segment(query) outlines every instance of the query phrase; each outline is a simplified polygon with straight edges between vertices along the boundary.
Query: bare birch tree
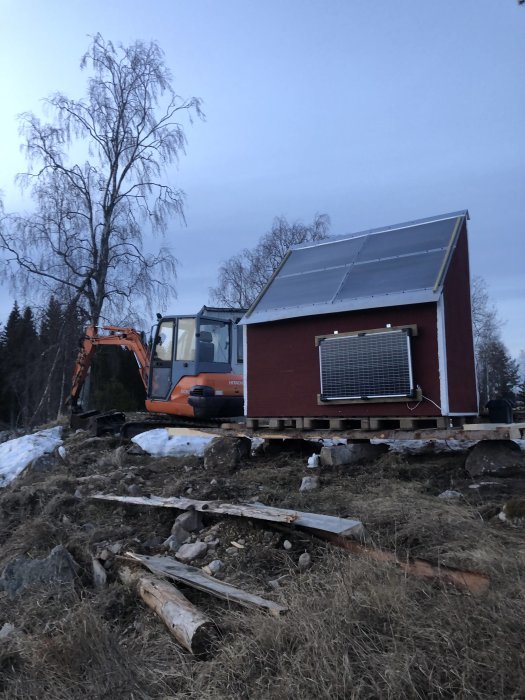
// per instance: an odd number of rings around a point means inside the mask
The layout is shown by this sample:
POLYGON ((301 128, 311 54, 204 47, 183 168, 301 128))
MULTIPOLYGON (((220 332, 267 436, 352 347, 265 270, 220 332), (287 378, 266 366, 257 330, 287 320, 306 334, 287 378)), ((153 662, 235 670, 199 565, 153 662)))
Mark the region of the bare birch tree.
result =
POLYGON ((16 288, 26 285, 46 291, 46 302, 52 293, 61 300, 86 308, 91 322, 96 324, 110 313, 125 312, 139 299, 147 304, 153 300, 159 307, 173 288, 176 261, 169 249, 163 245, 154 253, 145 250, 143 232, 156 231, 164 235, 173 216, 183 217, 183 191, 165 183, 167 166, 175 162, 185 148, 186 140, 180 116, 202 115, 198 98, 183 99, 175 93, 163 53, 156 43, 136 42, 128 47, 116 47, 97 33, 81 63, 81 68, 90 70, 86 98, 74 100, 57 93, 44 101, 53 117, 46 123, 30 112, 21 116, 21 132, 24 136, 29 171, 19 177, 21 185, 29 188, 35 202, 35 212, 27 216, 10 216, 0 231, 0 244, 7 257, 7 269, 16 288))
POLYGON ((271 230, 264 235, 253 249, 246 249, 225 261, 219 269, 217 286, 209 290, 212 300, 223 305, 235 308, 248 308, 258 296, 291 247, 303 243, 319 241, 327 238, 330 225, 330 220, 327 214, 317 214, 311 224, 304 224, 298 220, 290 224, 285 217, 278 217, 274 219, 271 230))

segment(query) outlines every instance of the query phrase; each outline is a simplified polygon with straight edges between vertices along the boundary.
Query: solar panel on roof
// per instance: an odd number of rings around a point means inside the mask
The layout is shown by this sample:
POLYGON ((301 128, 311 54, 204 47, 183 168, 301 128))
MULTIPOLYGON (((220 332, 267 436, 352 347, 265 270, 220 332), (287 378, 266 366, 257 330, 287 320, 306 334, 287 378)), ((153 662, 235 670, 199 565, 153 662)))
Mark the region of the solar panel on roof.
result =
POLYGON ((281 267, 243 319, 243 323, 263 322, 285 318, 339 311, 435 301, 439 298, 449 255, 455 244, 461 225, 468 218, 468 211, 368 232, 352 237, 342 237, 292 249, 281 267))

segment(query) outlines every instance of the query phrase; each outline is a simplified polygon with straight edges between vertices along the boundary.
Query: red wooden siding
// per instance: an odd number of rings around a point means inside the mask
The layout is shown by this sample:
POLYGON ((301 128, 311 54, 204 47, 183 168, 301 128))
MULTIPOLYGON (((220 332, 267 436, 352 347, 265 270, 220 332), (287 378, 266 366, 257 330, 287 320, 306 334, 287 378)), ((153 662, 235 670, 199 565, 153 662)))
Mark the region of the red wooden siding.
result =
POLYGON ((421 386, 425 395, 440 405, 440 389, 437 351, 437 326, 436 303, 427 303, 409 306, 362 310, 326 315, 312 316, 246 326, 247 339, 248 397, 248 417, 344 416, 440 416, 440 412, 431 402, 423 401, 413 412, 408 409, 406 402, 386 403, 334 404, 318 405, 317 396, 320 392, 319 350, 315 346, 315 336, 343 332, 380 328, 389 323, 393 326, 417 324, 418 336, 412 338, 412 349, 414 381, 421 386))
POLYGON ((449 411, 453 413, 478 413, 477 394, 470 299, 470 280, 467 232, 464 223, 446 276, 443 294, 444 302, 448 384, 449 390, 449 411))

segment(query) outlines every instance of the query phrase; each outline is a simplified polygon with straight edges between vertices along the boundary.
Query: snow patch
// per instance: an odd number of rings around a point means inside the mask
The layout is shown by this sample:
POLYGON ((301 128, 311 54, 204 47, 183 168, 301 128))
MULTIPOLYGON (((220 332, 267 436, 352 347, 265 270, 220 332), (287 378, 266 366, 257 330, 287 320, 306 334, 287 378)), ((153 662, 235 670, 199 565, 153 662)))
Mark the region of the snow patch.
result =
POLYGON ((217 435, 170 435, 166 429, 161 428, 148 431, 140 434, 132 438, 132 442, 138 445, 147 453, 154 456, 184 456, 191 455, 202 456, 206 447, 217 435))
POLYGON ((50 452, 63 443, 60 436, 62 428, 59 426, 10 440, 0 444, 0 488, 6 486, 22 472, 32 461, 45 454, 50 452))

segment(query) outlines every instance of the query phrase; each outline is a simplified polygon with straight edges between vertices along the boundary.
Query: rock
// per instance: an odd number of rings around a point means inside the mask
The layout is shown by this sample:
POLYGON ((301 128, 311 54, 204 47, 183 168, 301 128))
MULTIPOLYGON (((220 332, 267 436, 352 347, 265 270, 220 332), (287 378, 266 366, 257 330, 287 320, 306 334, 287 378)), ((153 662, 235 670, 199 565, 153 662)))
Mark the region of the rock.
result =
POLYGON ((222 469, 235 470, 244 462, 250 458, 251 450, 251 439, 244 437, 217 437, 205 448, 204 455, 204 467, 207 469, 222 469))
POLYGON ((353 443, 345 445, 335 445, 322 447, 320 454, 320 461, 322 466, 336 466, 349 465, 372 461, 388 451, 388 446, 383 444, 372 444, 367 441, 362 443, 353 443))
POLYGON ((315 468, 319 467, 320 461, 320 457, 319 455, 314 453, 308 458, 307 465, 308 468, 315 468))
POLYGON ((138 444, 132 443, 130 447, 128 448, 127 453, 131 455, 135 455, 139 456, 143 455, 147 455, 148 453, 139 446, 138 444))
POLYGON ((476 477, 484 475, 491 475, 503 477, 507 476, 513 476, 519 474, 525 475, 525 456, 516 443, 510 440, 485 440, 477 443, 473 448, 467 457, 465 464, 465 468, 471 477, 476 477))
POLYGON ((204 572, 210 575, 214 575, 220 571, 224 568, 224 564, 221 560, 215 559, 217 560, 212 560, 209 564, 202 568, 204 572))
POLYGON ((288 574, 284 574, 273 580, 269 580, 268 583, 271 588, 275 590, 280 590, 281 588, 281 583, 282 583, 290 579, 290 575, 288 574))
POLYGON ((439 499, 448 500, 452 500, 456 499, 461 498, 462 494, 458 491, 452 490, 445 490, 445 491, 439 494, 438 497, 439 499))
POLYGON ((233 546, 226 548, 226 550, 225 550, 227 554, 235 556, 238 555, 239 551, 239 549, 233 546))
POLYGON ((96 558, 104 562, 107 560, 111 558, 111 554, 112 554, 108 548, 105 548, 98 552, 96 558))
POLYGON ((176 522, 172 528, 171 534, 163 544, 163 547, 170 549, 172 551, 177 552, 181 546, 185 544, 189 541, 191 536, 189 532, 184 529, 180 524, 177 523, 176 522))
POLYGON ((0 629, 0 641, 5 640, 9 637, 14 635, 17 631, 15 626, 13 624, 9 623, 6 622, 0 629))
POLYGON ((108 545, 108 547, 109 551, 116 555, 120 554, 123 548, 123 544, 121 543, 115 543, 108 545))
POLYGON ((304 552, 304 553, 300 555, 298 562, 298 568, 301 573, 304 572, 310 568, 312 564, 311 556, 306 552, 304 552))
POLYGON ((62 584, 71 583, 76 579, 78 566, 67 550, 63 545, 58 545, 52 550, 47 558, 41 559, 31 559, 27 557, 18 557, 7 564, 0 578, 0 591, 5 591, 12 597, 33 586, 56 586, 62 584))
POLYGON ((57 448, 57 452, 59 456, 64 463, 67 463, 67 453, 66 448, 62 445, 61 445, 57 448))
POLYGON ((104 588, 107 582, 107 576, 106 572, 100 562, 95 558, 92 559, 93 579, 93 584, 95 589, 100 589, 104 588))
POLYGON ((202 516, 200 512, 196 510, 189 510, 180 514, 175 520, 175 524, 177 524, 189 532, 197 532, 203 529, 204 525, 203 524, 202 516))
POLYGON ((508 501, 504 506, 498 517, 501 521, 509 523, 510 525, 519 526, 523 526, 525 523, 525 499, 519 499, 515 498, 508 501))
POLYGON ((140 496, 142 495, 142 491, 141 487, 137 484, 131 484, 126 487, 126 489, 130 496, 140 496))
POLYGON ((218 484, 218 483, 217 479, 213 478, 210 482, 210 486, 211 485, 213 486, 218 484))
POLYGON ((175 554, 176 558, 184 563, 189 563, 201 557, 206 553, 208 548, 207 544, 201 541, 198 541, 194 543, 183 544, 175 554))
POLYGON ((214 549, 220 544, 220 540, 218 538, 210 539, 208 541, 207 537, 203 539, 208 545, 209 550, 210 549, 214 549))
POLYGON ((44 472, 42 473, 53 471, 58 465, 56 458, 51 454, 44 454, 37 458, 32 461, 29 466, 29 470, 38 473, 44 472))
POLYGON ((292 544, 289 540, 285 540, 283 543, 283 548, 288 551, 292 549, 292 544))
POLYGON ((313 477, 303 477, 299 491, 304 492, 314 490, 319 487, 319 477, 315 476, 313 477))

